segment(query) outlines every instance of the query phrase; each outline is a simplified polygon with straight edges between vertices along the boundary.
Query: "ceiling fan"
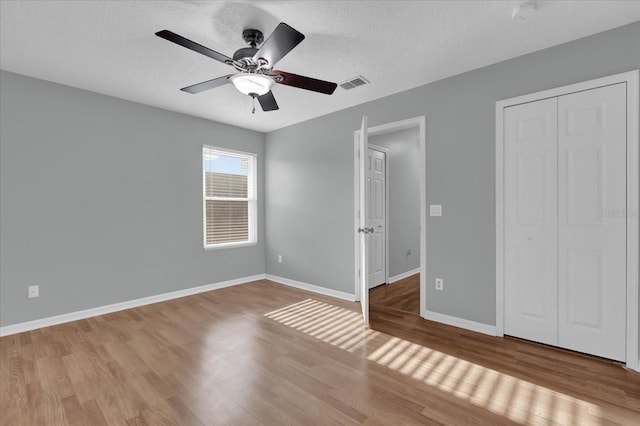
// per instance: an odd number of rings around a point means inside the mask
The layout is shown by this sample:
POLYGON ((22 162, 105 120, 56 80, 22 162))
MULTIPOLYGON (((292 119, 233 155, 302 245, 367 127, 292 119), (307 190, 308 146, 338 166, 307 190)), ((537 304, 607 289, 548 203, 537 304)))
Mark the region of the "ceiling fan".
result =
POLYGON ((195 94, 221 86, 229 82, 240 92, 254 98, 254 111, 256 98, 264 111, 271 111, 279 109, 271 89, 273 84, 277 83, 330 95, 335 91, 338 84, 272 69, 274 65, 298 45, 306 36, 285 23, 280 23, 267 40, 262 43, 264 39, 262 32, 256 29, 245 29, 241 35, 249 47, 241 48, 235 52, 231 58, 181 36, 168 30, 159 31, 155 35, 226 64, 234 67, 238 72, 182 88, 181 90, 190 93, 195 94))

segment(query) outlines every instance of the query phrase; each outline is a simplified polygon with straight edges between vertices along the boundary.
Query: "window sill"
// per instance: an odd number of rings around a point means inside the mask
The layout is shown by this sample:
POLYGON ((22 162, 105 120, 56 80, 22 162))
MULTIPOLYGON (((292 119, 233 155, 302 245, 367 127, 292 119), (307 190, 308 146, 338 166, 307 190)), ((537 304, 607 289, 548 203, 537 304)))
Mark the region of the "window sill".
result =
POLYGON ((204 246, 204 251, 217 250, 231 248, 233 248, 248 247, 257 245, 257 241, 252 241, 248 242, 241 242, 227 243, 212 245, 204 246))

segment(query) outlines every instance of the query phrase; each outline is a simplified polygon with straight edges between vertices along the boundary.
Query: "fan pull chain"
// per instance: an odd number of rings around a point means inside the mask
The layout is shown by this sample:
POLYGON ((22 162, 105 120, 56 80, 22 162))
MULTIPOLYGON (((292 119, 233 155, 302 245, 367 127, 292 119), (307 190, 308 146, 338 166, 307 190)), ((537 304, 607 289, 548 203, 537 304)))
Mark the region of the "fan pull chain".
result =
POLYGON ((254 96, 252 96, 253 104, 252 114, 255 114, 255 101, 256 97, 254 96))

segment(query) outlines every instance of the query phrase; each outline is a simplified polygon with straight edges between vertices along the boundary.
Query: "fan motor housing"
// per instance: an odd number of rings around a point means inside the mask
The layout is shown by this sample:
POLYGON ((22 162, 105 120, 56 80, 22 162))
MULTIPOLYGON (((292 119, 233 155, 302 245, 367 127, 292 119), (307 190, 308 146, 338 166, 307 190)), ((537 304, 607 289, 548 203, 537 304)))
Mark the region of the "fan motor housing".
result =
POLYGON ((233 58, 234 61, 239 61, 245 59, 252 59, 257 51, 258 51, 258 49, 254 47, 245 47, 247 48, 243 48, 239 49, 234 53, 233 58))
POLYGON ((258 46, 264 41, 263 33, 259 30, 255 29, 245 29, 242 33, 243 40, 250 46, 239 49, 234 53, 233 58, 235 62, 244 64, 244 67, 251 69, 255 68, 256 64, 254 63, 253 58, 258 50, 258 46))

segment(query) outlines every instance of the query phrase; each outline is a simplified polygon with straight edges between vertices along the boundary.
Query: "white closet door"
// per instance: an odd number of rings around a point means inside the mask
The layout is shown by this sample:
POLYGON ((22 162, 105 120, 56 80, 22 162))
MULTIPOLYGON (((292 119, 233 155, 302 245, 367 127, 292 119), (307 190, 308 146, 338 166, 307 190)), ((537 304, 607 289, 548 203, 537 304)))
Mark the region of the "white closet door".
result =
POLYGON ((505 155, 504 162, 505 184, 504 188, 505 214, 505 297, 504 303, 505 321, 505 334, 537 341, 557 346, 557 115, 557 98, 553 98, 505 108, 504 125, 505 155))
POLYGON ((559 346, 616 360, 625 360, 626 306, 626 86, 623 83, 559 97, 559 179, 558 184, 559 198, 559 274, 558 301, 560 315, 558 326, 559 346))

